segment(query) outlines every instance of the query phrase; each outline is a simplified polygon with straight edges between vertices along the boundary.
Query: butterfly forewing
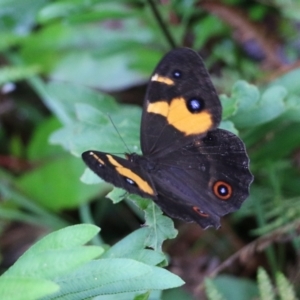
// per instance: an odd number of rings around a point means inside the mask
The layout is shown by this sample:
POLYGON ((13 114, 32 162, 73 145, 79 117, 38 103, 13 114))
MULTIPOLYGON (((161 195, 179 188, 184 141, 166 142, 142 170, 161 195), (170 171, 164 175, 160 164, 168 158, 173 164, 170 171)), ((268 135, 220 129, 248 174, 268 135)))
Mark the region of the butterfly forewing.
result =
POLYGON ((205 135, 208 130, 212 130, 218 126, 221 119, 221 105, 214 87, 211 81, 208 73, 199 55, 191 49, 185 48, 181 48, 169 52, 161 61, 156 68, 151 77, 148 87, 144 103, 141 127, 141 145, 143 154, 146 155, 160 156, 182 146, 183 143, 187 143, 194 136, 205 135))
POLYGON ((94 171, 98 176, 117 187, 122 188, 126 190, 130 193, 138 194, 144 197, 151 198, 156 198, 157 193, 155 187, 153 183, 150 175, 138 165, 134 163, 129 160, 124 159, 111 154, 97 151, 90 150, 83 153, 82 157, 84 161, 90 169, 94 171))

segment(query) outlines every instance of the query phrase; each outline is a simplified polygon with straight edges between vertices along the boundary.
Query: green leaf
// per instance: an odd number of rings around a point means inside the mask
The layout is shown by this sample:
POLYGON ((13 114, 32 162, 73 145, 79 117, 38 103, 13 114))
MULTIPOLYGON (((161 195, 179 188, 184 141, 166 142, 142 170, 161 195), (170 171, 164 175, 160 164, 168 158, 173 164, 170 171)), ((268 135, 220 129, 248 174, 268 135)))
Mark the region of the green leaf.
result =
POLYGON ((215 36, 219 36, 223 33, 227 31, 227 29, 223 22, 216 16, 212 15, 207 15, 209 16, 204 16, 196 22, 195 21, 194 31, 195 35, 194 48, 197 49, 201 49, 205 44, 208 40, 215 36), (201 34, 197 33, 201 32, 201 34))
POLYGON ((134 300, 148 300, 150 295, 150 291, 148 291, 135 297, 134 296, 134 300))
POLYGON ((60 230, 54 232, 46 236, 40 240, 35 244, 28 250, 26 255, 36 255, 36 253, 42 251, 46 251, 50 249, 68 249, 77 246, 83 245, 92 239, 95 235, 99 233, 100 228, 94 225, 88 224, 82 224, 70 226, 60 230))
POLYGON ((50 281, 50 280, 74 270, 80 266, 100 255, 104 251, 102 248, 93 246, 82 246, 99 232, 99 228, 93 225, 78 225, 67 227, 47 235, 35 244, 20 257, 15 264, 6 271, 0 278, 0 296, 2 292, 7 295, 16 295, 15 298, 7 297, 1 297, 1 299, 36 299, 45 296, 58 290, 58 285, 50 281))
POLYGON ((242 81, 237 81, 232 88, 232 93, 231 97, 232 97, 238 100, 239 106, 239 112, 243 112, 247 111, 247 109, 251 108, 254 104, 258 103, 260 95, 259 91, 257 87, 253 85, 241 80, 242 81))
POLYGON ((103 191, 107 189, 107 184, 103 182, 99 185, 88 186, 78 180, 84 169, 84 164, 81 160, 66 154, 58 156, 56 159, 49 159, 43 164, 37 168, 27 172, 23 175, 15 180, 15 184, 20 190, 37 203, 52 210, 59 210, 65 208, 69 208, 76 207, 80 204, 86 202, 97 195, 101 190, 103 191), (54 179, 59 175, 59 181, 54 179))
MULTIPOLYGON (((223 275, 216 277, 213 281, 213 283, 217 291, 223 295, 224 295, 224 299, 237 300, 251 300, 258 296, 258 292, 257 287, 255 283, 247 279, 237 278, 230 276, 223 275)), ((216 299, 212 298, 210 298, 214 300, 216 299)))
POLYGON ((300 97, 297 95, 291 95, 287 98, 286 103, 286 105, 287 109, 283 117, 284 120, 288 120, 298 122, 300 121, 300 97))
POLYGON ((221 129, 223 129, 231 132, 237 135, 238 135, 238 131, 235 126, 233 122, 228 120, 224 120, 226 121, 222 121, 219 127, 221 129))
POLYGON ((6 51, 10 48, 14 46, 16 46, 25 38, 11 32, 0 31, 1 38, 0 41, 0 51, 2 52, 6 51))
MULTIPOLYGON (((138 292, 127 292, 129 293, 115 294, 99 296, 96 297, 96 300, 126 300, 130 299, 130 300, 140 296, 140 293, 138 292)), ((162 292, 158 290, 154 290, 156 291, 151 291, 149 298, 149 300, 156 300, 161 299, 161 296, 162 292)), ((149 293, 148 292, 148 291, 144 293, 143 294, 149 293)))
POLYGON ((2 0, 0 3, 0 17, 3 21, 6 26, 13 31, 19 32, 26 33, 34 26, 36 19, 36 13, 50 0, 38 0, 40 1, 32 0, 25 0, 21 1, 17 0, 2 0))
POLYGON ((147 249, 145 249, 146 245, 146 241, 149 236, 151 232, 151 228, 145 227, 137 230, 127 236, 117 243, 102 255, 101 258, 131 258, 136 260, 142 262, 152 265, 157 265, 163 261, 165 257, 162 253, 147 249))
POLYGON ((174 223, 170 218, 163 215, 162 212, 158 206, 152 202, 151 202, 148 207, 145 211, 145 218, 146 222, 145 225, 149 226, 150 232, 146 242, 147 246, 152 248, 156 251, 162 251, 162 244, 164 240, 169 239, 175 238, 177 235, 177 231, 174 227, 174 223))
POLYGON ((40 72, 40 68, 36 65, 31 65, 33 66, 14 66, 4 67, 0 68, 0 85, 2 85, 8 82, 14 82, 26 79, 35 75, 40 72))
POLYGON ((191 296, 188 292, 186 292, 184 288, 180 287, 181 288, 169 289, 163 292, 162 300, 195 300, 195 298, 191 296))
POLYGON ((106 197, 110 199, 115 204, 121 202, 123 200, 127 193, 124 189, 120 188, 114 188, 113 190, 106 195, 106 197))
POLYGON ((84 172, 80 178, 80 181, 84 182, 86 184, 97 184, 105 182, 103 180, 103 179, 96 175, 91 169, 87 168, 85 168, 84 172))
POLYGON ((220 95, 220 98, 223 110, 222 111, 222 120, 225 120, 232 116, 237 112, 238 106, 238 99, 235 97, 228 97, 225 95, 220 95))
MULTIPOLYGON (((125 3, 114 1, 114 2, 103 1, 95 3, 99 4, 94 6, 92 11, 84 11, 76 14, 70 15, 68 20, 73 23, 82 22, 98 22, 115 19, 120 20, 133 16, 135 12, 132 8, 134 6, 129 6, 125 3)), ((80 9, 79 5, 76 6, 80 9)))
MULTIPOLYGON (((300 127, 298 123, 288 124, 290 123, 286 123, 281 126, 273 127, 272 133, 272 137, 264 143, 263 147, 259 147, 251 156, 252 160, 257 163, 261 163, 265 162, 267 157, 267 161, 278 160, 291 154, 299 145, 300 141, 300 137, 299 133, 300 127), (276 151, 273 150, 276 149, 276 151)), ((274 122, 273 126, 278 122, 274 122)), ((253 132, 254 135, 257 132, 253 132)))
POLYGON ((242 97, 240 101, 240 105, 236 114, 231 119, 235 124, 238 128, 252 127, 268 122, 274 119, 282 114, 286 110, 284 99, 287 94, 286 89, 280 86, 271 87, 264 92, 258 101, 257 94, 257 90, 252 87, 247 86, 243 83, 243 89, 239 91, 244 93, 244 97, 242 97))
POLYGON ((59 290, 59 286, 56 284, 48 280, 36 278, 27 278, 15 276, 10 277, 0 278, 0 299, 20 300, 29 299, 34 300, 54 293, 59 290))
POLYGON ((119 258, 113 259, 102 259, 91 262, 71 273, 56 279, 55 282, 61 286, 60 291, 52 296, 43 298, 44 299, 65 299, 72 294, 72 300, 88 298, 100 295, 104 295, 121 294, 131 292, 136 292, 137 295, 145 292, 149 290, 161 290, 181 286, 184 282, 177 276, 159 267, 151 266, 145 264, 131 259, 119 258))
POLYGON ((146 73, 133 68, 139 61, 139 51, 147 51, 150 58, 153 56, 153 48, 144 46, 156 40, 151 29, 140 22, 139 18, 129 18, 119 19, 120 27, 116 30, 110 26, 97 26, 93 23, 83 25, 74 23, 85 21, 84 19, 102 19, 104 11, 100 9, 101 3, 97 3, 99 7, 95 7, 85 14, 72 16, 69 20, 73 23, 72 25, 68 22, 57 22, 44 27, 30 36, 24 44, 22 51, 23 60, 28 64, 35 63, 43 66, 53 80, 63 82, 72 82, 76 85, 87 86, 107 91, 124 89, 134 85, 144 83, 148 78, 155 65, 152 65, 150 70, 146 73))
MULTIPOLYGON (((48 107, 60 120, 64 124, 71 124, 78 121, 77 113, 81 116, 87 115, 86 110, 89 112, 87 113, 98 114, 92 118, 97 118, 98 121, 101 121, 101 119, 105 113, 113 113, 118 107, 115 101, 109 96, 100 92, 96 92, 88 88, 83 87, 70 84, 60 83, 51 83, 46 86, 47 92, 49 96, 49 99, 45 99, 48 107), (79 105, 83 105, 84 111, 79 110, 82 106, 79 105), (100 112, 95 109, 99 108, 100 112)), ((84 120, 88 120, 88 116, 84 120)))
POLYGON ((60 146, 49 146, 48 140, 51 133, 61 127, 61 125, 57 119, 53 117, 49 117, 51 118, 46 119, 37 126, 34 131, 31 139, 27 148, 27 158, 33 161, 40 160, 51 157, 51 158, 60 155, 64 153, 60 146))
POLYGON ((287 91, 291 94, 294 94, 299 95, 300 93, 299 81, 300 75, 300 68, 297 68, 287 73, 275 80, 269 85, 272 86, 281 86, 285 87, 287 91))
POLYGON ((139 127, 141 115, 141 108, 130 105, 117 105, 115 101, 105 95, 99 96, 89 90, 82 88, 77 88, 74 97, 74 88, 70 85, 52 85, 49 89, 52 99, 52 110, 59 115, 61 119, 67 126, 53 133, 50 139, 51 143, 59 144, 69 151, 78 156, 83 152, 87 150, 99 150, 104 152, 117 153, 124 151, 124 144, 115 128, 116 127, 129 148, 133 152, 139 152, 139 127), (88 117, 91 112, 91 118, 88 117), (83 105, 83 98, 85 103, 83 105))
MULTIPOLYGON (((101 58, 88 51, 84 52, 77 52, 69 53, 67 57, 59 63, 53 71, 51 75, 52 80, 66 82, 72 82, 78 85, 84 85, 93 87, 108 91, 125 89, 133 85, 136 85, 144 83, 148 77, 135 70, 130 69, 133 59, 133 54, 124 52, 101 58), (84 76, 80 75, 83 73, 87 74, 84 76)), ((134 52, 136 51, 129 50, 126 52, 134 52)), ((101 35, 100 31, 98 34, 101 35)))
POLYGON ((78 225, 67 227, 52 233, 45 237, 35 244, 21 256, 18 260, 3 276, 13 276, 20 275, 28 277, 50 279, 74 269, 86 262, 98 256, 103 252, 103 248, 92 246, 80 246, 87 242, 99 232, 99 228, 92 225, 84 224, 86 225, 78 225))
POLYGON ((142 197, 134 194, 129 194, 127 197, 127 199, 131 201, 142 210, 146 210, 152 202, 152 200, 145 198, 142 197))

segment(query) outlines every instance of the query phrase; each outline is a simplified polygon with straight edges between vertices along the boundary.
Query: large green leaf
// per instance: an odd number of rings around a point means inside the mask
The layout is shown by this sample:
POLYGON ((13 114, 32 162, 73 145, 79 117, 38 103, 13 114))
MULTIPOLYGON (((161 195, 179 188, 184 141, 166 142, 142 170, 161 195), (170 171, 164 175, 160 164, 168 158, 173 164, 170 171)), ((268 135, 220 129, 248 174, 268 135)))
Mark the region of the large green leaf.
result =
POLYGON ((28 171, 14 181, 16 186, 27 196, 44 207, 54 210, 75 207, 89 200, 97 195, 101 189, 108 190, 108 186, 105 182, 98 186, 88 186, 81 182, 79 179, 85 167, 84 163, 71 155, 66 153, 59 146, 49 146, 48 141, 49 135, 60 126, 58 120, 50 118, 38 126, 28 146, 28 157, 32 162, 36 164, 36 167, 28 171))
POLYGON ((82 246, 98 233, 100 229, 95 226, 86 224, 68 227, 52 233, 43 238, 22 255, 14 265, 0 277, 0 298, 13 300, 18 299, 38 299, 58 290, 59 286, 52 280, 58 277, 70 272, 76 269, 80 266, 97 257, 103 252, 102 248, 94 246, 82 246))
POLYGON ((42 299, 83 299, 101 295, 106 295, 121 294, 135 291, 137 295, 148 290, 161 290, 181 286, 184 282, 177 276, 164 269, 136 261, 132 259, 120 258, 107 258, 91 262, 73 272, 55 279, 55 282, 61 286, 60 291, 52 296, 46 297, 42 299))

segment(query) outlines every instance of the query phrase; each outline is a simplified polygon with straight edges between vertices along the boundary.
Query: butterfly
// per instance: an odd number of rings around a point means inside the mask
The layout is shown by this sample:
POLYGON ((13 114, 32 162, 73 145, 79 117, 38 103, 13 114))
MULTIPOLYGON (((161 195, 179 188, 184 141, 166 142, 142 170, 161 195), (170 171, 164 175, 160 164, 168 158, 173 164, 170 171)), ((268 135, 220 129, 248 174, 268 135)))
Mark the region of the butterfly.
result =
POLYGON ((243 142, 231 132, 217 128, 221 120, 222 108, 219 98, 201 58, 195 51, 187 48, 179 48, 171 51, 164 56, 155 69, 150 79, 145 97, 142 115, 140 137, 142 156, 135 153, 125 154, 126 159, 107 153, 91 150, 82 153, 82 157, 87 166, 101 178, 117 187, 122 188, 128 192, 152 199, 167 215, 189 222, 196 222, 203 228, 211 227, 220 228, 220 217, 238 209, 249 194, 249 188, 253 178, 249 168, 249 160, 243 142))

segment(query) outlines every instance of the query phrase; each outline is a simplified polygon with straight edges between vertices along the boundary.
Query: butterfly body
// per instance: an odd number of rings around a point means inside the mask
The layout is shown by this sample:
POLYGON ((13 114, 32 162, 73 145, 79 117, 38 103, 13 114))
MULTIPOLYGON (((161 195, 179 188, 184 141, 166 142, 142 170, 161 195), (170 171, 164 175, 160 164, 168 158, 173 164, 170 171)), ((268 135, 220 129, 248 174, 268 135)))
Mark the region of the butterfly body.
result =
POLYGON ((220 122, 222 110, 219 99, 201 59, 194 51, 186 48, 174 49, 166 55, 158 65, 151 78, 144 103, 141 130, 141 147, 143 155, 127 154, 125 159, 107 153, 95 151, 87 151, 82 154, 83 160, 94 172, 106 181, 129 192, 152 199, 170 216, 190 222, 197 222, 203 229, 212 226, 218 228, 220 224, 220 217, 239 208, 249 193, 249 186, 253 178, 248 168, 249 162, 243 142, 235 135, 227 131, 217 128, 220 122))

